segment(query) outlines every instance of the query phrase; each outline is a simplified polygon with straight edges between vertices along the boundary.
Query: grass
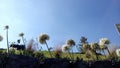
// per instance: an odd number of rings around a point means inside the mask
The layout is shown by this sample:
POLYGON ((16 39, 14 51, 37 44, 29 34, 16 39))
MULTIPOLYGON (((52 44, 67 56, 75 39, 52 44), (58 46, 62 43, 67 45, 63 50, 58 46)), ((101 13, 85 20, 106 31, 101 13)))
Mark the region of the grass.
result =
MULTIPOLYGON (((77 60, 77 58, 82 59, 85 61, 89 61, 96 60, 96 59, 95 55, 92 55, 92 58, 88 58, 84 55, 86 54, 73 53, 72 55, 74 58, 74 60, 77 60)), ((68 53, 63 53, 62 51, 61 56, 61 58, 66 58, 71 59, 68 53)), ((50 58, 49 52, 47 51, 42 51, 39 53, 43 53, 46 58, 50 58)), ((105 56, 101 55, 97 56, 99 57, 99 60, 105 60, 105 56)), ((51 54, 52 53, 53 58, 55 58, 54 52, 52 50, 51 54)))
MULTIPOLYGON (((87 58, 85 54, 74 53, 72 54, 73 58, 74 59, 71 59, 68 53, 63 53, 63 51, 60 55, 61 58, 66 58, 72 60, 77 60, 77 58, 82 59, 85 61, 93 61, 97 60, 96 55, 91 55, 88 59, 88 56, 87 58)), ((11 50, 9 51, 13 53, 10 54, 15 54, 19 55, 21 52, 23 56, 24 55, 32 56, 33 52, 25 51, 27 50, 23 51, 18 50, 12 51, 11 50)), ((45 58, 51 58, 48 51, 38 51, 38 54, 43 54, 45 58)), ((106 57, 103 55, 98 55, 98 60, 106 60, 106 57)), ((56 58, 55 55, 54 51, 51 51, 52 57, 52 58, 56 58)), ((0 50, 0 53, 6 53, 6 50, 0 50)), ((35 53, 35 52, 34 51, 34 53, 35 53)))

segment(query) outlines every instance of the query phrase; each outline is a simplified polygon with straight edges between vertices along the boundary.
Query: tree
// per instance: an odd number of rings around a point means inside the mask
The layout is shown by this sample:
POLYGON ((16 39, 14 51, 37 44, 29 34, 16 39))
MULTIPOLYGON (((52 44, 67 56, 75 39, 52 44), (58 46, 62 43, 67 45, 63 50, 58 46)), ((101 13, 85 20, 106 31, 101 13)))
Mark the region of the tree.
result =
POLYGON ((81 45, 80 43, 79 45, 81 50, 81 53, 85 54, 86 50, 90 49, 89 48, 88 41, 87 43, 87 38, 82 36, 80 40, 81 45))
POLYGON ((46 46, 48 50, 51 57, 52 59, 52 55, 49 48, 47 43, 46 40, 49 40, 49 36, 46 34, 40 34, 39 37, 39 42, 42 44, 46 44, 46 46))
POLYGON ((8 32, 9 26, 7 24, 5 27, 6 32, 6 36, 7 40, 6 38, 7 42, 7 51, 9 54, 9 49, 8 38, 8 32))

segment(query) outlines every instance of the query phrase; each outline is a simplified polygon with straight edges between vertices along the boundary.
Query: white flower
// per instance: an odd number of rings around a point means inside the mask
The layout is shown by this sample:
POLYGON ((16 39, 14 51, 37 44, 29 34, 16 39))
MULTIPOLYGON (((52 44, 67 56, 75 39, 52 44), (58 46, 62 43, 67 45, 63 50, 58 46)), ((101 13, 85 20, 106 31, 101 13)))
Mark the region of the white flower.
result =
POLYGON ((116 54, 119 58, 120 56, 120 49, 116 49, 116 54))
POLYGON ((0 42, 1 40, 2 42, 3 38, 0 34, 0 42))
POLYGON ((110 41, 106 38, 101 38, 99 44, 101 45, 105 45, 110 44, 110 41))
POLYGON ((40 34, 39 37, 39 41, 41 44, 45 44, 47 39, 48 40, 49 40, 49 36, 46 34, 40 34))
POLYGON ((62 52, 67 52, 72 48, 70 46, 65 44, 65 45, 62 46, 62 52))
POLYGON ((75 43, 73 39, 68 39, 66 42, 67 45, 71 46, 75 45, 75 43))
POLYGON ((110 44, 110 40, 109 42, 108 38, 101 38, 99 44, 101 49, 106 49, 108 44, 110 44))

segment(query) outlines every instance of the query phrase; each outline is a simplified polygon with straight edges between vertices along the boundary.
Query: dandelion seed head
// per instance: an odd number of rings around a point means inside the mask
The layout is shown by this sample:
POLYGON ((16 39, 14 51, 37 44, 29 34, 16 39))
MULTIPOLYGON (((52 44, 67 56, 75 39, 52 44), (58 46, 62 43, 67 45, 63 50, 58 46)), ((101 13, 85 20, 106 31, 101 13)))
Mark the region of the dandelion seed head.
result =
POLYGON ((72 48, 70 46, 65 44, 65 45, 62 46, 62 52, 67 52, 72 48))
POLYGON ((47 39, 48 40, 49 40, 49 36, 46 34, 40 34, 38 40, 41 44, 45 44, 47 39))
POLYGON ((20 37, 24 36, 24 33, 22 31, 19 35, 20 37))
POLYGON ((71 39, 68 39, 66 42, 67 45, 71 46, 75 45, 75 41, 71 39))
POLYGON ((101 38, 99 44, 101 45, 110 44, 110 41, 106 38, 101 38))
POLYGON ((9 26, 7 25, 6 24, 5 29, 9 29, 9 26))

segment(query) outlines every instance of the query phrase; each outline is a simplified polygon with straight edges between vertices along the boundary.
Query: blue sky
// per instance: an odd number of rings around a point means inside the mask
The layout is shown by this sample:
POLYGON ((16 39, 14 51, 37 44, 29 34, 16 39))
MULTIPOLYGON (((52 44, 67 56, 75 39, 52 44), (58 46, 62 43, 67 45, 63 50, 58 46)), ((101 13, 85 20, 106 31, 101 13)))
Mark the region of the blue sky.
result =
MULTIPOLYGON (((114 24, 120 23, 120 0, 0 0, 0 34, 3 35, 4 38, 2 42, 0 42, 0 47, 6 48, 5 30, 3 30, 5 25, 9 25, 10 29, 9 30, 9 42, 15 41, 20 38, 18 35, 19 33, 23 32, 25 33, 25 37, 28 41, 29 39, 38 37, 38 35, 42 33, 46 33, 50 36, 50 40, 48 42, 49 46, 54 47, 54 46, 64 44, 66 40, 72 38, 78 45, 81 36, 84 36, 88 38, 88 42, 98 42, 100 38, 104 38, 105 37, 109 39, 110 39, 112 45, 119 45, 120 47, 120 37, 117 32, 114 26, 114 24)), ((43 48, 47 48, 45 47, 43 46, 43 48)))

